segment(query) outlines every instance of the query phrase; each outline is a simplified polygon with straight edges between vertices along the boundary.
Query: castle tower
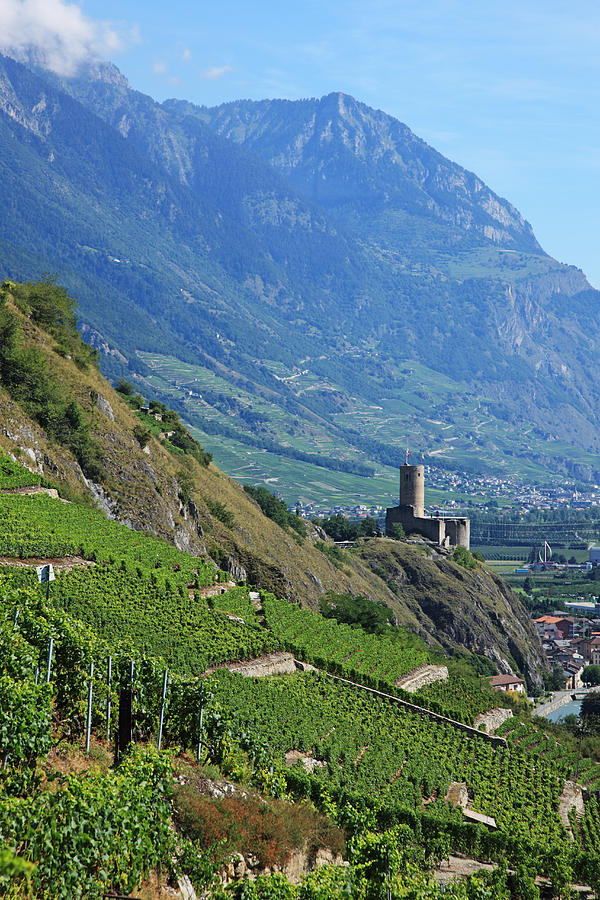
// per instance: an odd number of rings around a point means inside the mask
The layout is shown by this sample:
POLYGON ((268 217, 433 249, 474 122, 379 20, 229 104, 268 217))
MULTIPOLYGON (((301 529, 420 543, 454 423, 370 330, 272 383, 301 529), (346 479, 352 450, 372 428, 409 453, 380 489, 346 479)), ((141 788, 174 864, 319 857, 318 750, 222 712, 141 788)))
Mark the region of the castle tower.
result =
POLYGON ((424 465, 412 465, 406 464, 400 466, 400 484, 399 503, 400 507, 412 507, 414 517, 419 518, 424 516, 424 465))

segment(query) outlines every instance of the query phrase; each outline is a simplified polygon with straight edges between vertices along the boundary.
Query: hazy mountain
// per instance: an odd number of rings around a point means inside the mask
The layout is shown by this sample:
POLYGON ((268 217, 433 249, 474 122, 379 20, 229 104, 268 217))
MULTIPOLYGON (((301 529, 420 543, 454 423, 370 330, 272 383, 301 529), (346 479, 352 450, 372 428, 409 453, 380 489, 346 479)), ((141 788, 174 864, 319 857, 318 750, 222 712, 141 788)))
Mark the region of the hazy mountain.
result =
POLYGON ((161 105, 132 89, 114 66, 100 66, 69 82, 0 58, 0 196, 5 213, 0 224, 0 262, 6 275, 21 277, 54 270, 78 297, 85 334, 106 353, 105 371, 139 376, 181 410, 227 469, 252 480, 274 476, 287 497, 348 496, 381 499, 395 480, 391 471, 407 441, 442 466, 495 470, 508 467, 532 473, 573 471, 588 478, 597 470, 599 395, 594 348, 598 345, 597 295, 581 272, 547 257, 520 214, 473 175, 443 157, 396 120, 338 93, 311 101, 240 101, 210 110, 175 100, 161 105), (383 482, 348 481, 347 474, 384 472, 383 482))
POLYGON ((363 233, 381 230, 396 217, 412 216, 447 226, 450 231, 444 236, 446 245, 481 242, 482 238, 501 247, 542 252, 530 226, 512 205, 495 194, 475 175, 448 160, 418 137, 405 125, 382 111, 373 109, 341 93, 332 93, 322 98, 302 101, 268 100, 258 102, 238 101, 210 109, 200 109, 181 101, 166 101, 165 108, 197 116, 207 122, 221 135, 251 150, 284 174, 294 186, 315 202, 346 217, 363 233))

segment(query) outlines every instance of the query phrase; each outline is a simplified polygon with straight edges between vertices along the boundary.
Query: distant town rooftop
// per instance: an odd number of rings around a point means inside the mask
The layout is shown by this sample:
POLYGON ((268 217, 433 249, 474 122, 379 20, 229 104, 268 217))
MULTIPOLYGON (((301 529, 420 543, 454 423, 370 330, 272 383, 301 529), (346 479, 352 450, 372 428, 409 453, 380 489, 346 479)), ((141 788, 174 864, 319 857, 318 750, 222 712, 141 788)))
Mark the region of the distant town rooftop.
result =
POLYGON ((567 617, 561 616, 544 615, 534 620, 536 622, 542 624, 556 624, 559 622, 568 621, 570 623, 571 619, 567 617))

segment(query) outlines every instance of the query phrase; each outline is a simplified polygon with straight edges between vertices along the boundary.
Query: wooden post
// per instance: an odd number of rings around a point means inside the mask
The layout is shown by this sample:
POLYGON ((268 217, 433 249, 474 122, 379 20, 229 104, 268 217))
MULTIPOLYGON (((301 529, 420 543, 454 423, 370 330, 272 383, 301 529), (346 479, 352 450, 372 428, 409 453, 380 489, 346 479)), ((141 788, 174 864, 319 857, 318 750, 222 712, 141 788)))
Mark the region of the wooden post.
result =
POLYGON ((109 655, 107 666, 107 691, 106 716, 107 742, 110 742, 110 729, 111 707, 112 670, 112 659, 109 655))
POLYGON ((131 742, 132 728, 132 691, 128 688, 121 688, 119 692, 119 714, 118 719, 117 750, 116 755, 119 762, 131 742))
POLYGON ((201 687, 200 703, 199 724, 198 738, 197 757, 197 762, 200 762, 202 746, 203 713, 204 707, 204 684, 202 684, 201 687))

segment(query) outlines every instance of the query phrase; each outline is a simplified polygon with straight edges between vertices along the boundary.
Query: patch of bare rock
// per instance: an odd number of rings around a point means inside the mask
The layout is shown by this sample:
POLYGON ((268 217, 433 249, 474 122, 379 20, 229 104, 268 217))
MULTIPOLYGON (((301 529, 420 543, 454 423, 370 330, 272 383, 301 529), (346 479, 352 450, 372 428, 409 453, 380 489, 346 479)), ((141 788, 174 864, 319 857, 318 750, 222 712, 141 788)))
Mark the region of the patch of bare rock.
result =
POLYGON ((285 753, 286 766, 292 766, 298 762, 301 763, 307 772, 311 773, 317 768, 322 768, 327 765, 324 761, 315 759, 310 752, 303 752, 296 750, 290 750, 285 753))
POLYGON ((404 690, 410 693, 414 693, 426 686, 440 681, 444 681, 448 680, 449 675, 447 666, 441 665, 424 665, 406 674, 395 682, 395 686, 404 690))
POLYGON ((564 787, 559 799, 559 805, 558 810, 561 821, 567 830, 571 841, 575 840, 574 838, 569 820, 569 813, 571 809, 575 809, 577 817, 584 816, 584 808, 583 791, 581 785, 572 781, 565 781, 564 787))

